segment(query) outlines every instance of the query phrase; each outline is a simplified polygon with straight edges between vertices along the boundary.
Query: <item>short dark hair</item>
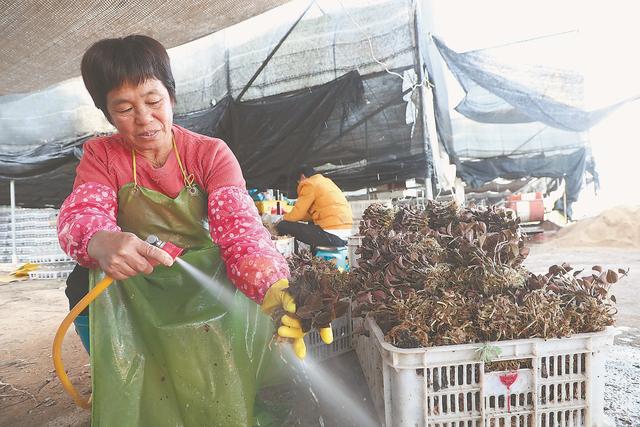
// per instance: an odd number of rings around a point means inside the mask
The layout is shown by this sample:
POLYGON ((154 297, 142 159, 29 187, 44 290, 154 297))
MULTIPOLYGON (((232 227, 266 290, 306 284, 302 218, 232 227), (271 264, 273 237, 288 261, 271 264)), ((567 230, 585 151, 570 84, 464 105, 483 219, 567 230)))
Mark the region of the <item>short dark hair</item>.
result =
POLYGON ((126 83, 138 85, 151 78, 158 79, 166 88, 172 101, 175 102, 175 81, 171 70, 169 57, 167 51, 161 43, 150 37, 142 35, 131 35, 123 38, 104 39, 95 43, 84 53, 81 63, 81 71, 84 83, 96 106, 110 119, 106 106, 106 100, 108 92, 121 86, 126 83))
POLYGON ((296 171, 296 178, 303 174, 307 177, 308 177, 312 176, 316 174, 316 172, 314 168, 308 165, 301 165, 296 171))

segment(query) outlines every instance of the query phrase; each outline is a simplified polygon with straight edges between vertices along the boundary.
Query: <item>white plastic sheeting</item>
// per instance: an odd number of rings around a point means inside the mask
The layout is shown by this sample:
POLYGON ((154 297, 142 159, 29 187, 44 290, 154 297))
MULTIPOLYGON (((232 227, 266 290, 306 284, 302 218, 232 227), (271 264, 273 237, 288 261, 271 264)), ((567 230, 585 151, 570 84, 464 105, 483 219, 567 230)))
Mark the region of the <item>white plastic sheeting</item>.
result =
MULTIPOLYGON (((411 0, 379 0, 375 1, 355 0, 343 3, 332 0, 317 1, 307 13, 244 96, 243 100, 255 99, 325 83, 351 70, 357 69, 362 75, 413 65, 415 60, 413 36, 413 6, 411 0)), ((229 92, 236 97, 278 42, 309 3, 300 1, 290 3, 225 29, 169 50, 177 89, 176 115, 206 109, 217 102, 229 92)), ((45 89, 27 94, 0 96, 0 146, 3 151, 13 153, 54 141, 112 129, 100 111, 95 108, 79 76, 45 89)), ((106 31, 102 36, 106 37, 114 35, 106 31)), ((134 26, 132 31, 142 28, 134 26)))

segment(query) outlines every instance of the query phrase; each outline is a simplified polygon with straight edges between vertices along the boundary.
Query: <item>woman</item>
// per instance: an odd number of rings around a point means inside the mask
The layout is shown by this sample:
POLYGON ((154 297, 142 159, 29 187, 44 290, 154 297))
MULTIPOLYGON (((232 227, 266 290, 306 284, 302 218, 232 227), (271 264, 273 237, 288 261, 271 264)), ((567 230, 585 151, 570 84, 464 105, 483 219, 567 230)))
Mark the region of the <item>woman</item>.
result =
POLYGON ((344 195, 337 185, 330 179, 315 171, 312 167, 304 165, 300 167, 296 173, 296 178, 298 183, 297 192, 298 197, 292 210, 284 215, 283 220, 276 225, 280 234, 292 236, 313 248, 318 246, 333 247, 342 247, 347 245, 347 239, 351 236, 352 224, 352 210, 344 195), (310 221, 308 224, 302 221, 310 221))
MULTIPOLYGON (((162 45, 150 37, 137 35, 99 41, 89 48, 83 57, 81 66, 84 83, 94 101, 119 133, 86 142, 73 190, 60 209, 58 228, 61 247, 81 265, 91 268, 91 287, 103 272, 118 281, 97 298, 90 311, 94 425, 116 426, 137 425, 205 425, 246 426, 251 424, 254 396, 261 379, 272 327, 266 315, 278 307, 295 312, 295 305, 287 291, 287 263, 274 247, 245 188, 238 162, 223 141, 193 133, 172 123, 175 89, 168 54, 162 45), (217 291, 198 283, 165 252, 143 241, 152 234, 188 250, 183 260, 203 271, 217 283, 234 290, 232 307, 222 306, 215 297, 217 291)), ((304 357, 300 324, 286 317, 278 333, 294 339, 294 348, 304 357)))

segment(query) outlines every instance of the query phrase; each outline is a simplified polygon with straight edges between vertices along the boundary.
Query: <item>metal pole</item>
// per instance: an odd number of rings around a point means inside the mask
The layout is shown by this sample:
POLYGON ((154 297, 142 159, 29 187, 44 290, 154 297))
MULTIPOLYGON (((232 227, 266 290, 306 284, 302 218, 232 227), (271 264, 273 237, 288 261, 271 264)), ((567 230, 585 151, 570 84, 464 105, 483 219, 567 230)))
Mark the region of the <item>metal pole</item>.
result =
POLYGON ((15 181, 11 179, 10 184, 10 190, 11 212, 11 219, 12 241, 12 263, 17 265, 18 261, 16 249, 16 229, 15 206, 15 181))
MULTIPOLYGON (((438 144, 436 132, 427 123, 428 119, 428 112, 435 116, 434 109, 430 97, 425 96, 427 89, 423 84, 419 89, 420 108, 423 139, 424 143, 426 166, 425 182, 426 194, 427 199, 434 200, 434 175, 435 161, 432 148, 433 144, 438 144)), ((423 54, 420 39, 422 28, 421 18, 422 13, 420 0, 414 2, 413 8, 414 12, 414 25, 418 82, 426 82, 423 64, 423 54)))
POLYGON ((569 220, 567 214, 567 194, 566 189, 567 183, 566 176, 563 178, 564 182, 563 201, 563 207, 565 220, 565 224, 569 224, 569 220))
POLYGON ((314 1, 312 0, 305 9, 295 22, 281 39, 264 61, 248 82, 244 87, 241 92, 234 101, 239 102, 248 89, 250 88, 252 84, 266 66, 277 51, 302 19, 304 16, 314 3, 314 1))

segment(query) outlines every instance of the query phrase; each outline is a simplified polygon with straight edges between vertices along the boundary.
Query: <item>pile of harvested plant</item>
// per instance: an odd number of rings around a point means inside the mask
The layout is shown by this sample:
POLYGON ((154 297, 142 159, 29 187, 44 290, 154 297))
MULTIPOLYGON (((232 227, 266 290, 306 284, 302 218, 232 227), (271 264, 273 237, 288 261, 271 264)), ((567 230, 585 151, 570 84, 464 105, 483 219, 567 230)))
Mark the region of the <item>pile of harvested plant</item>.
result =
MULTIPOLYGON (((534 275, 521 266, 529 252, 520 229, 519 220, 509 211, 498 209, 459 208, 455 203, 430 201, 424 208, 407 207, 391 208, 374 203, 365 210, 360 227, 362 237, 358 265, 349 275, 351 294, 357 303, 357 313, 373 315, 389 342, 398 347, 409 348, 540 337, 545 338, 568 336, 575 333, 599 331, 614 323, 615 299, 609 292, 611 285, 628 272, 621 270, 604 270, 596 265, 590 273, 575 271, 568 265, 552 265, 546 275, 534 275)), ((340 275, 339 285, 332 290, 345 295, 345 277, 340 275)), ((327 283, 335 280, 324 278, 327 283)))
MULTIPOLYGON (((295 300, 297 309, 295 314, 288 315, 297 318, 301 321, 303 331, 307 332, 313 329, 328 327, 331 321, 344 315, 349 307, 349 301, 342 298, 349 293, 349 274, 336 269, 335 264, 322 258, 314 257, 307 251, 303 251, 299 254, 294 254, 287 259, 291 273, 289 291, 295 300)), ((281 310, 277 310, 273 315, 274 319, 279 319, 285 313, 281 310)))

